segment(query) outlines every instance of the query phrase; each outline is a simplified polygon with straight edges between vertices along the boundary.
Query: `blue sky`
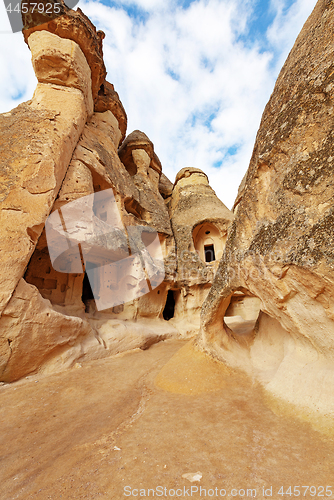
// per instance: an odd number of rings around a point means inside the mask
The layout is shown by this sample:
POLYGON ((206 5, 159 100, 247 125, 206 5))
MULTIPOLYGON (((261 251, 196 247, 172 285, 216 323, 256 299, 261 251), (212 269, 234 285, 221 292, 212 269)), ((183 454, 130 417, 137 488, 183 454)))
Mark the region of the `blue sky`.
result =
MULTIPOLYGON (((94 1, 80 0, 77 4, 99 29, 105 30, 104 54, 109 80, 118 92, 128 114, 128 133, 135 129, 143 130, 152 139, 166 175, 173 181, 177 172, 185 166, 199 167, 207 173, 212 187, 227 206, 231 209, 240 182, 248 167, 262 113, 273 89, 276 78, 299 32, 315 5, 316 0, 152 0, 94 1)), ((30 63, 30 53, 20 34, 10 34, 6 14, 0 10, 0 112, 8 111, 21 102, 31 98, 36 82, 30 63)))

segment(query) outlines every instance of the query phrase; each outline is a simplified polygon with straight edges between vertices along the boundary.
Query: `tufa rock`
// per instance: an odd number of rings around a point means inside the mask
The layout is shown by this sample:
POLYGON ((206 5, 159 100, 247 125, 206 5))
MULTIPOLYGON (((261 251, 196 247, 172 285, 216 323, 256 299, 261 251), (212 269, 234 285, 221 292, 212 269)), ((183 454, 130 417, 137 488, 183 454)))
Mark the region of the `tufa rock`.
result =
POLYGON ((175 305, 175 317, 173 321, 178 322, 178 329, 193 334, 199 329, 200 309, 208 293, 221 256, 225 246, 227 230, 233 219, 233 215, 219 199, 209 184, 207 176, 202 170, 195 168, 184 168, 177 174, 169 204, 169 209, 176 250, 175 257, 176 267, 172 286, 175 305))
POLYGON ((135 209, 134 214, 154 227, 158 232, 168 235, 172 235, 168 212, 163 199, 159 191, 159 184, 162 168, 160 161, 154 151, 153 143, 149 139, 143 132, 136 130, 127 137, 119 149, 118 153, 122 162, 138 190, 139 198, 135 209))
POLYGON ((244 369, 260 380, 272 393, 293 403, 325 412, 334 413, 334 398, 331 389, 334 382, 334 295, 333 210, 334 182, 333 178, 334 90, 334 48, 332 42, 334 23, 334 2, 319 0, 313 12, 305 24, 279 76, 271 99, 265 108, 249 168, 241 186, 235 205, 235 220, 230 228, 226 248, 211 290, 203 307, 201 334, 197 342, 215 356, 231 365, 244 369), (231 322, 233 316, 239 316, 238 325, 239 332, 242 321, 253 321, 253 326, 238 334, 231 322), (238 294, 244 304, 237 309, 238 294), (248 308, 247 303, 255 298, 257 303, 248 308), (253 308, 256 314, 251 317, 248 312, 253 308))
POLYGON ((33 14, 23 14, 24 29, 23 33, 26 44, 31 34, 37 31, 47 31, 60 37, 61 38, 71 40, 77 43, 85 56, 88 64, 91 70, 92 86, 92 95, 94 103, 97 99, 98 93, 106 77, 106 71, 103 59, 102 42, 105 36, 102 31, 96 31, 96 29, 89 19, 84 15, 80 8, 75 11, 71 10, 60 0, 59 2, 62 6, 64 12, 61 16, 53 17, 49 20, 46 16, 44 24, 39 22, 45 18, 40 18, 40 15, 36 9, 33 14))
POLYGON ((74 366, 79 362, 101 358, 136 348, 146 349, 162 339, 192 336, 198 329, 200 307, 211 285, 207 270, 213 273, 216 267, 205 258, 205 243, 218 251, 224 247, 224 234, 233 216, 214 195, 203 172, 192 169, 182 170, 174 187, 162 172, 162 166, 152 143, 144 133, 136 130, 125 139, 127 120, 125 111, 113 86, 107 82, 102 53, 103 32, 98 32, 80 10, 71 11, 62 3, 62 15, 51 19, 29 14, 25 19, 24 35, 32 54, 32 60, 38 83, 32 100, 0 116, 1 145, 0 188, 0 256, 0 380, 10 382, 34 372, 49 373, 74 366), (181 276, 183 251, 192 256, 197 267, 205 271, 201 277, 181 276), (210 226, 211 235, 202 232, 210 226))
POLYGON ((96 101, 94 110, 97 112, 102 113, 109 110, 111 111, 118 121, 118 125, 122 135, 121 140, 122 143, 126 135, 127 125, 127 116, 118 94, 114 89, 113 85, 106 81, 104 81, 100 87, 96 101))
POLYGON ((84 95, 87 112, 88 117, 92 115, 94 107, 92 96, 92 82, 90 69, 86 59, 78 44, 70 40, 62 38, 47 31, 39 31, 31 34, 28 40, 28 44, 32 54, 32 62, 35 73, 39 83, 60 85, 67 87, 79 89, 84 95))

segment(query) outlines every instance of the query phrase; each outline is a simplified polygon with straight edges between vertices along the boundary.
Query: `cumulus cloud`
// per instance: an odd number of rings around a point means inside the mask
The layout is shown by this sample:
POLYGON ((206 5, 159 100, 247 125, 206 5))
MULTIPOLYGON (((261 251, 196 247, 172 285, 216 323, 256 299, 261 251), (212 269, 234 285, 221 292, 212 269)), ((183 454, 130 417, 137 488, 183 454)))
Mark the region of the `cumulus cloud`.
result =
MULTIPOLYGON (((154 143, 156 151, 162 162, 164 172, 173 181, 178 170, 186 166, 202 168, 209 176, 210 183, 224 203, 231 209, 240 182, 248 166, 263 109, 271 93, 280 68, 302 26, 315 4, 315 0, 200 0, 128 0, 104 2, 82 0, 78 5, 98 28, 105 31, 104 52, 109 81, 114 84, 126 109, 129 120, 128 133, 137 128, 144 131, 154 143), (269 13, 267 24, 259 26, 258 17, 262 9, 269 13)), ((36 82, 32 72, 28 51, 19 35, 0 35, 0 62, 4 70, 0 77, 0 111, 6 111, 21 101, 30 98, 36 82)))
POLYGON ((37 83, 31 63, 29 49, 23 40, 22 33, 12 33, 4 3, 0 0, 0 66, 1 70, 0 77, 0 112, 8 111, 19 104, 31 98, 37 83))

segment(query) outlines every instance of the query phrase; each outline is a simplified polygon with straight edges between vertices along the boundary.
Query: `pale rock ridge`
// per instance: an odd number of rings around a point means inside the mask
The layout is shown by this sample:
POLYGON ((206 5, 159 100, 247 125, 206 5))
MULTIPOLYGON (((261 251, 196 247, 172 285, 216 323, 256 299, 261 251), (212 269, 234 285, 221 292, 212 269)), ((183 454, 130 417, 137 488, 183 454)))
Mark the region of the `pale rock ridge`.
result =
POLYGON ((23 273, 43 228, 46 219, 52 207, 62 182, 75 147, 85 124, 87 113, 83 93, 77 89, 49 84, 38 84, 32 101, 21 105, 11 112, 0 116, 1 135, 3 139, 0 146, 2 162, 1 229, 3 235, 1 239, 0 302, 0 314, 4 308, 23 273), (19 135, 23 140, 12 140, 19 135), (7 144, 11 144, 10 151, 7 144))
POLYGON ((331 1, 319 0, 298 38, 280 74, 270 100, 265 109, 248 171, 241 185, 235 205, 235 219, 230 228, 226 248, 211 290, 202 310, 202 324, 197 343, 218 358, 233 366, 244 369, 258 379, 275 395, 304 407, 325 413, 334 413, 334 398, 331 390, 334 380, 334 322, 333 225, 332 202, 334 191, 333 177, 334 83, 334 49, 332 41, 334 25, 334 5, 331 1), (250 315, 247 303, 255 298, 257 302, 254 312, 260 313, 256 323, 256 314, 250 315), (237 304, 241 297, 243 304, 237 304))
POLYGON ((233 220, 234 216, 218 198, 209 184, 206 174, 200 169, 186 167, 177 174, 170 200, 168 202, 169 211, 175 243, 175 258, 176 268, 174 272, 175 276, 171 285, 175 302, 175 317, 172 321, 178 325, 178 329, 188 334, 194 334, 198 331, 200 320, 200 309, 208 293, 225 245, 227 230, 233 220))
MULTIPOLYGON (((199 310, 210 286, 210 279, 179 278, 175 240, 171 224, 192 225, 195 221, 198 227, 208 219, 204 211, 195 210, 195 205, 210 201, 210 228, 214 228, 216 250, 223 248, 226 229, 234 216, 217 199, 201 171, 182 173, 181 177, 192 175, 191 184, 195 184, 193 208, 182 220, 182 197, 187 191, 187 182, 179 176, 174 187, 162 172, 162 166, 151 141, 143 132, 135 131, 126 138, 127 116, 114 86, 107 82, 102 50, 103 32, 98 32, 80 10, 71 12, 61 0, 63 14, 54 19, 36 13, 25 17, 24 37, 32 53, 32 62, 39 83, 32 100, 0 116, 0 126, 2 135, 0 176, 2 180, 0 198, 1 219, 0 318, 0 379, 9 382, 36 371, 48 373, 73 366, 76 362, 104 357, 138 347, 145 349, 154 343, 167 338, 193 335, 199 328, 199 310), (156 286, 143 296, 142 286, 147 287, 147 278, 138 276, 134 268, 128 267, 121 280, 99 276, 99 295, 110 287, 122 294, 126 290, 140 290, 140 294, 128 295, 128 302, 98 310, 87 277, 86 262, 77 256, 78 244, 85 239, 84 227, 90 231, 90 243, 84 246, 90 257, 90 265, 103 266, 107 254, 112 253, 118 261, 130 252, 143 252, 156 286), (66 261, 61 269, 53 267, 49 253, 45 227, 46 217, 64 213, 69 202, 76 222, 68 255, 77 265, 67 268, 66 261), (113 207, 117 209, 118 225, 105 234, 109 216, 103 200, 112 193, 113 207), (157 233, 159 249, 150 254, 143 239, 144 230, 150 244, 157 233), (80 212, 80 198, 89 197, 89 217, 80 212), (100 195, 101 204, 93 206, 95 194, 100 195), (171 304, 170 299, 175 293, 182 299, 171 304), (165 265, 165 279, 162 274, 161 261, 165 265)), ((185 241, 196 261, 198 251, 190 228, 185 241)), ((206 268, 202 235, 198 239, 202 254, 200 268, 206 268)))
POLYGON ((37 31, 47 31, 56 35, 61 38, 71 40, 77 43, 81 49, 91 70, 92 84, 92 93, 93 101, 96 102, 99 91, 106 77, 106 71, 103 59, 102 41, 105 35, 102 31, 96 31, 95 27, 79 7, 76 11, 68 9, 63 0, 58 0, 57 3, 61 5, 62 15, 54 18, 54 15, 48 15, 46 12, 40 13, 35 8, 34 13, 22 14, 24 26, 23 35, 27 44, 31 34, 37 31))
POLYGON ((39 31, 31 34, 28 40, 28 44, 32 54, 32 62, 35 73, 39 83, 59 85, 78 89, 83 93, 88 117, 92 115, 94 109, 94 105, 92 95, 92 87, 91 72, 85 56, 77 43, 60 37, 47 31, 39 31))

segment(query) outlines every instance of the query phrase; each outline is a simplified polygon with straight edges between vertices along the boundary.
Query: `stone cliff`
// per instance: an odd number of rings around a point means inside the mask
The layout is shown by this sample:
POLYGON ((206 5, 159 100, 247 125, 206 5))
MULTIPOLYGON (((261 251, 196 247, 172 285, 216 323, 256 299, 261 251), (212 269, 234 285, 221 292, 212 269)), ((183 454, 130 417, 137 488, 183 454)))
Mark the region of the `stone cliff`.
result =
POLYGON ((195 345, 234 368, 242 369, 261 382, 271 394, 302 407, 333 414, 334 398, 331 389, 334 379, 334 296, 332 206, 333 189, 332 154, 334 116, 333 99, 334 86, 333 51, 334 6, 332 1, 320 0, 298 38, 280 74, 263 116, 249 168, 240 188, 232 214, 216 196, 203 170, 183 167, 172 184, 164 174, 152 141, 141 130, 127 134, 127 115, 113 85, 107 81, 102 48, 103 33, 97 30, 80 10, 72 11, 63 5, 63 13, 55 19, 25 19, 24 37, 29 47, 38 84, 32 99, 0 117, 1 142, 0 193, 1 225, 0 310, 0 380, 9 382, 34 372, 48 373, 70 367, 77 363, 137 348, 146 349, 162 339, 196 337, 195 345))
POLYGON ((32 62, 38 81, 33 99, 0 116, 1 179, 0 210, 1 215, 0 320, 0 380, 9 382, 37 371, 46 373, 72 366, 77 362, 99 358, 138 347, 146 349, 153 343, 168 337, 188 337, 198 332, 200 308, 210 288, 215 270, 224 247, 227 229, 234 216, 217 198, 204 173, 193 169, 183 169, 173 185, 162 172, 162 166, 151 141, 143 132, 135 131, 126 137, 127 116, 114 86, 107 81, 102 49, 103 32, 98 32, 81 10, 70 11, 64 4, 62 14, 55 19, 26 16, 23 35, 32 53, 32 62))
POLYGON ((240 187, 234 210, 235 218, 230 228, 225 251, 209 295, 203 307, 201 330, 197 343, 216 357, 234 367, 241 368, 259 380, 273 394, 298 405, 334 414, 334 398, 332 390, 334 379, 334 313, 333 195, 334 65, 334 49, 332 41, 334 25, 334 3, 328 0, 319 0, 312 14, 303 28, 278 78, 273 94, 265 109, 248 171, 240 187))

